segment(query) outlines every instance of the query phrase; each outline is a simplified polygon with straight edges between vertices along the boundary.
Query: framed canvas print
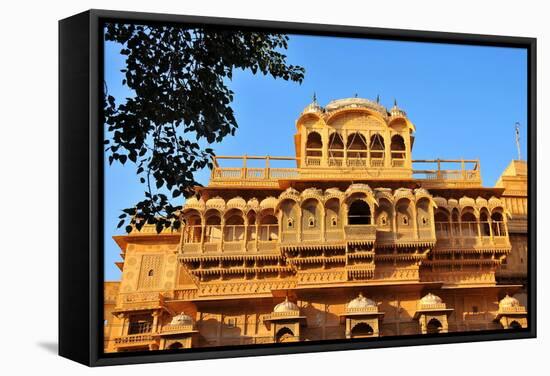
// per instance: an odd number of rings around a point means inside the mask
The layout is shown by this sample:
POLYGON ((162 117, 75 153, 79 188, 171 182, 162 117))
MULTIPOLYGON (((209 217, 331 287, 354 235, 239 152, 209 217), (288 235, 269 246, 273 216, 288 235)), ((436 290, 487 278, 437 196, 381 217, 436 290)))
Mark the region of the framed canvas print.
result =
POLYGON ((93 10, 60 21, 60 273, 59 354, 87 365, 103 365, 524 338, 536 336, 535 220, 536 40, 528 38, 246 20, 93 10))

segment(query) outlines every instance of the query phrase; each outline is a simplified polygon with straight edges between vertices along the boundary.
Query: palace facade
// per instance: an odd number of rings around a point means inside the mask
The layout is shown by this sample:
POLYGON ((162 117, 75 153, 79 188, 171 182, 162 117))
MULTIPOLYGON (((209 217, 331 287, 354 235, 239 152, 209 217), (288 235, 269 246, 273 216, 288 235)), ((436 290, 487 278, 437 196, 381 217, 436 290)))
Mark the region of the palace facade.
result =
POLYGON ((388 110, 377 102, 357 97, 332 101, 323 108, 315 101, 306 107, 296 121, 295 157, 252 156, 216 157, 208 186, 196 188, 196 196, 186 200, 181 211, 182 229, 177 232, 165 231, 159 234, 152 227, 113 237, 121 250, 122 261, 116 264, 122 272, 121 282, 105 282, 105 352, 152 350, 351 338, 389 336, 518 328, 527 326, 526 297, 527 259, 527 169, 525 161, 512 161, 494 187, 483 187, 478 160, 412 160, 415 127, 397 104, 388 110), (233 163, 239 159, 239 167, 224 167, 222 163, 233 163))

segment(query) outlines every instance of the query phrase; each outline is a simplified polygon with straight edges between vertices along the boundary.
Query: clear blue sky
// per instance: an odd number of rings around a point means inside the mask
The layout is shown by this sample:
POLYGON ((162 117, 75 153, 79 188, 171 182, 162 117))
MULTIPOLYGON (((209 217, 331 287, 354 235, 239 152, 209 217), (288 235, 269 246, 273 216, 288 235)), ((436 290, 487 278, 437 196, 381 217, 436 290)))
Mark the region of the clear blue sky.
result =
MULTIPOLYGON (((414 159, 455 158, 480 159, 484 186, 492 186, 509 162, 517 157, 513 125, 518 120, 522 126, 522 155, 526 156, 527 116, 527 52, 521 49, 368 40, 360 39, 290 35, 288 62, 306 67, 305 79, 302 85, 240 71, 236 72, 230 86, 235 93, 234 109, 239 126, 235 137, 229 137, 213 147, 218 155, 294 155, 293 137, 296 117, 310 101, 314 91, 322 107, 334 99, 357 96, 373 99, 380 95, 381 103, 390 108, 395 97, 417 128, 413 154, 414 159)), ((110 236, 124 232, 116 229, 120 210, 131 206, 143 197, 143 190, 135 174, 134 164, 109 166, 105 161, 105 280, 120 279, 120 272, 113 263, 119 260, 120 250, 110 236)), ((119 100, 132 95, 121 83, 124 60, 119 54, 120 46, 110 42, 105 47, 105 77, 110 93, 119 100)), ((209 171, 202 171, 197 178, 203 185, 208 183, 209 171)))

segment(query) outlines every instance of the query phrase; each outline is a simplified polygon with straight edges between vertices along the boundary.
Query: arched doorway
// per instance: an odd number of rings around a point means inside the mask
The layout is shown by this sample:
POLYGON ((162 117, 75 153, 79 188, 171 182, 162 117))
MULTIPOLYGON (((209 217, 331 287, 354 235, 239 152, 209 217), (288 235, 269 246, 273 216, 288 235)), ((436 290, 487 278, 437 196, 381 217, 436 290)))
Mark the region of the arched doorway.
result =
POLYGON ((351 337, 354 338, 359 338, 372 336, 373 332, 373 328, 369 325, 365 323, 360 323, 356 325, 355 325, 351 331, 351 337))
POLYGON ((176 342, 172 343, 169 347, 169 349, 179 349, 183 348, 183 347, 182 343, 178 342, 176 342))
POLYGON ((294 334, 289 328, 285 327, 279 330, 276 335, 276 341, 277 343, 290 342, 294 340, 294 334))
POLYGON ((364 201, 359 199, 355 201, 350 205, 348 213, 348 225, 367 225, 371 224, 371 213, 369 205, 364 201))
POLYGON ((521 324, 516 321, 513 321, 509 324, 509 328, 512 329, 520 329, 522 328, 521 324))
POLYGON ((440 333, 443 327, 440 321, 434 318, 433 318, 428 322, 427 329, 427 333, 430 334, 436 334, 440 333))

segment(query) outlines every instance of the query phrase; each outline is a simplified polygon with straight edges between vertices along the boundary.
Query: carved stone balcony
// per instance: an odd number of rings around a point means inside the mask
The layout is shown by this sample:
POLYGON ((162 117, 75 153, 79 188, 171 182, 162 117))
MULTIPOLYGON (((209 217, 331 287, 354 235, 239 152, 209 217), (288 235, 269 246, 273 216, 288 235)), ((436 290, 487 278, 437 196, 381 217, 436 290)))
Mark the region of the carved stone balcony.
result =
POLYGON ((121 348, 125 347, 148 346, 155 342, 155 335, 148 333, 150 334, 139 334, 129 335, 117 337, 114 340, 116 347, 121 348))
POLYGON ((511 250, 511 246, 506 226, 503 222, 492 222, 490 230, 487 223, 467 222, 456 223, 440 222, 436 222, 436 233, 437 241, 436 245, 437 249, 471 249, 481 251, 486 250, 508 252, 511 250))
POLYGON ((120 294, 118 300, 117 305, 112 313, 133 311, 142 310, 146 310, 159 309, 164 307, 164 298, 162 294, 158 292, 140 292, 136 293, 130 293, 120 294))
POLYGON ((187 333, 192 333, 196 332, 193 325, 191 324, 187 324, 183 325, 166 325, 162 327, 160 335, 164 335, 180 334, 187 333))
POLYGON ((346 225, 345 228, 345 240, 349 242, 357 243, 372 244, 376 239, 376 225, 346 225))

